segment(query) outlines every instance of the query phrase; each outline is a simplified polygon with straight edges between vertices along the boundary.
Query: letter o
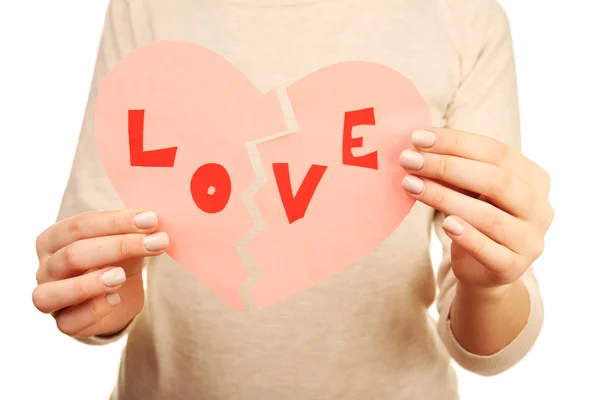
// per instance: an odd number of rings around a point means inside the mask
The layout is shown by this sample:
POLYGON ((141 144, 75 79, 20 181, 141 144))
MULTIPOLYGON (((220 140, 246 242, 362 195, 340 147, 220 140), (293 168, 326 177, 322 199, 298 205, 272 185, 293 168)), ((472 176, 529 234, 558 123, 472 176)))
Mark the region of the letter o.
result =
POLYGON ((192 197, 198 208, 207 213, 217 213, 223 210, 228 203, 231 193, 232 188, 230 176, 225 168, 219 164, 210 163, 205 164, 198 168, 192 177, 190 186, 192 197))

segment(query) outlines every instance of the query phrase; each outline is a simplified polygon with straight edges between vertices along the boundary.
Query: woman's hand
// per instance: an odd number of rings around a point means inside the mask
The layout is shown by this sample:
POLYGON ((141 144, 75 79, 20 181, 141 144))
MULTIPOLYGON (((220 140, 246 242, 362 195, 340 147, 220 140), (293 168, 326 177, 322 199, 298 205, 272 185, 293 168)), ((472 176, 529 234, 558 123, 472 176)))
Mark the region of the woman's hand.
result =
POLYGON ((70 336, 85 337, 115 333, 123 329, 142 309, 144 302, 144 293, 142 275, 144 257, 161 255, 168 246, 168 236, 163 232, 155 232, 158 223, 156 214, 148 211, 142 212, 127 209, 118 211, 85 213, 56 223, 43 232, 37 239, 36 248, 40 264, 36 276, 38 285, 32 295, 33 303, 39 311, 53 315, 60 331, 70 336))
POLYGON ((544 237, 553 219, 554 213, 548 199, 550 183, 548 174, 518 151, 497 140, 484 136, 447 129, 432 128, 431 131, 416 131, 412 137, 414 148, 403 152, 400 161, 408 173, 402 183, 403 188, 414 198, 442 212, 446 217, 442 226, 452 241, 452 267, 455 275, 462 285, 476 290, 494 288, 500 292, 518 279, 542 253, 544 246, 544 237))

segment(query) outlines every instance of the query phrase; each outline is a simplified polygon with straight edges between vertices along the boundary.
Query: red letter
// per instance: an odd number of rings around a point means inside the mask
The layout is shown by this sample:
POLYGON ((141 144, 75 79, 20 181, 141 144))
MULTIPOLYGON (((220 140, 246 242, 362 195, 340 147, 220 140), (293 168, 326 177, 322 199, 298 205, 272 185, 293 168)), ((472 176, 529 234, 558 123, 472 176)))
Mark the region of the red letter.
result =
POLYGON ((273 170, 280 195, 288 220, 290 224, 304 217, 307 208, 322 177, 328 166, 312 165, 300 186, 295 197, 292 191, 289 172, 289 163, 273 163, 273 170))
POLYGON ((227 204, 230 197, 232 188, 230 176, 225 168, 219 164, 212 163, 203 165, 199 167, 192 177, 190 187, 193 199, 196 205, 202 210, 207 213, 217 213, 223 210, 227 204))
POLYGON ((362 147, 363 141, 363 137, 355 138, 352 137, 352 133, 353 127, 360 125, 375 125, 374 108, 369 108, 365 109, 345 112, 343 133, 342 154, 342 160, 343 164, 348 165, 374 169, 378 169, 377 151, 357 157, 352 154, 352 148, 362 147))
POLYGON ((156 167, 173 167, 176 153, 177 147, 168 148, 148 151, 143 151, 144 110, 129 110, 128 119, 129 140, 130 152, 130 160, 131 166, 156 167))

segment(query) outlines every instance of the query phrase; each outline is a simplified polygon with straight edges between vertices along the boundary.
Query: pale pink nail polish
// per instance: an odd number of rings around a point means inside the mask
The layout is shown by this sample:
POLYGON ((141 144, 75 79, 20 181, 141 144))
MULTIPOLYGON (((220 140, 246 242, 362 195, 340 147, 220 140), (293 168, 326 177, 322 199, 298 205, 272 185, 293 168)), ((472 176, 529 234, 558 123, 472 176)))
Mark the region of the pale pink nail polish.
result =
POLYGON ((113 293, 106 295, 107 302, 112 306, 114 306, 119 304, 121 299, 118 293, 113 293))
POLYGON ((424 159, 423 155, 418 152, 411 150, 406 150, 401 153, 400 159, 400 164, 404 167, 408 169, 415 170, 419 170, 423 167, 424 163, 424 159))
POLYGON ((424 187, 424 181, 421 179, 415 176, 411 175, 408 175, 403 179, 402 186, 407 192, 414 194, 420 194, 422 191, 424 187))
POLYGON ((164 232, 158 232, 151 235, 147 236, 143 239, 143 244, 145 248, 149 251, 161 251, 166 249, 169 244, 169 240, 168 235, 164 232))
POLYGON ((420 130, 415 130, 412 135, 412 144, 417 147, 426 148, 430 147, 434 145, 436 140, 436 135, 432 132, 420 130))
POLYGON ((442 226, 445 230, 453 235, 457 236, 463 233, 464 229, 463 225, 455 218, 451 216, 449 216, 443 221, 442 226))
POLYGON ((107 271, 103 274, 101 278, 104 285, 108 287, 114 287, 124 283, 126 279, 126 275, 122 267, 116 267, 118 268, 113 268, 107 271))
POLYGON ((158 223, 158 218, 155 212, 143 212, 136 215, 135 216, 133 221, 135 225, 138 229, 147 229, 154 228, 158 223))

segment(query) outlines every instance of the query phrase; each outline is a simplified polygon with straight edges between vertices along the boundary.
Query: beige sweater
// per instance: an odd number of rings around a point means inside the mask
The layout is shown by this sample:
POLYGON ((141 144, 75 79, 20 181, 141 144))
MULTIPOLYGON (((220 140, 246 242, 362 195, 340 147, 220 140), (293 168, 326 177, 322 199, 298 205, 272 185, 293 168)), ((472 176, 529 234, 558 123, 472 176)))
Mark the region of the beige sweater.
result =
MULTIPOLYGON (((531 297, 531 315, 525 328, 513 342, 495 355, 482 357, 463 350, 449 330, 448 311, 453 300, 456 281, 449 266, 449 240, 440 227, 441 220, 434 210, 418 202, 399 228, 371 254, 328 279, 260 311, 234 311, 167 255, 149 261, 147 271, 147 295, 144 310, 122 334, 129 334, 113 399, 310 400, 402 400, 449 400, 458 398, 456 377, 450 359, 479 375, 495 375, 515 365, 532 347, 542 326, 543 310, 536 280, 531 270, 523 276, 531 297), (429 255, 431 225, 444 246, 444 256, 436 277, 429 255), (429 317, 428 310, 435 300, 440 317, 437 324, 429 317)), ((112 0, 108 8, 88 105, 72 169, 58 219, 93 210, 115 209, 124 207, 102 168, 94 137, 95 96, 105 74, 121 58, 134 49, 155 40, 184 40, 210 48, 240 68, 262 90, 285 87, 309 72, 341 61, 359 59, 385 64, 408 77, 426 99, 435 125, 490 135, 520 148, 520 134, 517 92, 511 36, 506 16, 495 0, 112 0)), ((90 344, 103 344, 115 339, 81 339, 90 344)))

